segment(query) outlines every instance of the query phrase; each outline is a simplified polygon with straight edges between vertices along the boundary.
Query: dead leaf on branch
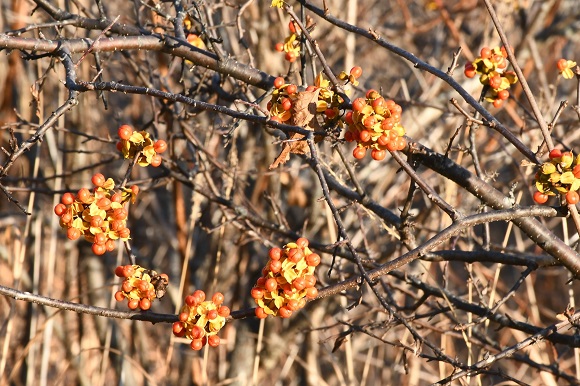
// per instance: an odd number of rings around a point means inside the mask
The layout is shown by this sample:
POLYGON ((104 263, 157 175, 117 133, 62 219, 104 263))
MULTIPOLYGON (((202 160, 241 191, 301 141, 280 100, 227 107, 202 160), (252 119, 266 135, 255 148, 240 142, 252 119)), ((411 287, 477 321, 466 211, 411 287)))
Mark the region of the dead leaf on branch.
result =
MULTIPOLYGON (((318 96, 321 89, 317 89, 313 91, 308 91, 298 92, 292 102, 292 118, 289 123, 293 125, 302 127, 312 131, 321 128, 316 118, 318 96)), ((269 167, 270 170, 275 169, 289 160, 291 153, 296 154, 309 154, 309 148, 307 142, 302 139, 306 136, 298 133, 292 133, 286 142, 284 142, 282 150, 279 155, 269 167)))

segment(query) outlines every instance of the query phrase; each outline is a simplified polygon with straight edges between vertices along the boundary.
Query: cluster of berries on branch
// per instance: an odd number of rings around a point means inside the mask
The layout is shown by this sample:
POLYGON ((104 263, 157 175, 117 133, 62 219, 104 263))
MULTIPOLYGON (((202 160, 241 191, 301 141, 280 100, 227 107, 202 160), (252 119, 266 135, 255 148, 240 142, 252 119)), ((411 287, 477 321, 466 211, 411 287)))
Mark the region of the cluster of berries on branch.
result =
POLYGON ((535 175, 535 185, 537 189, 533 197, 536 202, 540 204, 547 202, 550 196, 560 195, 564 196, 567 204, 577 204, 580 198, 578 191, 580 188, 580 155, 575 157, 571 151, 567 152, 563 152, 558 149, 553 149, 549 154, 549 160, 540 165, 538 170, 535 175))
POLYGON ((274 89, 271 100, 267 103, 267 108, 270 114, 270 119, 279 122, 300 125, 306 124, 312 128, 320 128, 322 125, 337 121, 339 117, 340 109, 340 105, 344 102, 342 98, 332 90, 329 81, 320 74, 315 79, 314 85, 309 85, 304 91, 300 91, 297 85, 285 82, 284 78, 280 77, 276 78, 274 82, 274 89), (314 112, 309 109, 309 103, 316 102, 316 117, 322 117, 320 122, 316 119, 305 120, 306 115, 310 116, 314 112))
POLYGON ((468 78, 472 78, 479 74, 480 83, 485 86, 489 86, 489 92, 485 98, 488 102, 493 103, 494 107, 498 108, 502 105, 504 100, 508 99, 510 94, 509 91, 510 86, 518 81, 516 74, 512 71, 506 71, 508 64, 506 47, 496 47, 492 49, 488 47, 483 47, 480 52, 480 57, 476 58, 473 62, 466 63, 464 73, 468 78))
POLYGON ((115 271, 116 276, 124 278, 121 289, 115 293, 115 299, 118 301, 128 300, 128 307, 132 310, 139 308, 144 311, 150 309, 151 303, 154 299, 163 297, 166 291, 166 288, 169 282, 167 274, 159 274, 155 271, 146 269, 138 265, 127 265, 123 266, 118 266, 115 271))
POLYGON ((206 295, 204 291, 200 290, 196 290, 185 298, 185 305, 183 306, 179 315, 179 321, 173 323, 173 334, 178 337, 184 337, 191 340, 190 347, 194 350, 199 350, 207 344, 213 347, 217 347, 220 343, 220 339, 218 333, 226 323, 226 319, 230 314, 230 309, 226 306, 222 305, 224 298, 223 294, 219 292, 215 293, 210 300, 206 300, 206 295))
POLYGON ((301 47, 300 38, 300 28, 291 20, 288 25, 289 35, 284 39, 284 43, 279 42, 275 46, 276 51, 285 53, 285 60, 291 63, 296 61, 300 54, 301 47))
POLYGON ((76 195, 69 192, 64 194, 61 199, 61 203, 57 204, 54 209, 55 214, 60 217, 60 226, 66 230, 68 239, 75 240, 82 236, 88 241, 92 243, 92 251, 97 255, 102 255, 106 252, 114 250, 116 240, 120 239, 124 241, 130 239, 130 230, 125 226, 128 212, 125 206, 130 200, 133 204, 140 189, 135 185, 130 188, 123 188, 116 191, 114 181, 110 178, 106 179, 100 172, 92 176, 92 182, 95 187, 92 191, 86 188, 80 189, 76 195))
POLYGON ((151 138, 149 133, 145 131, 134 131, 132 127, 128 125, 121 125, 118 130, 118 135, 120 140, 117 144, 117 149, 122 152, 125 159, 134 159, 137 155, 138 157, 137 163, 143 167, 150 165, 157 168, 162 162, 162 158, 160 154, 167 150, 167 143, 163 140, 159 140, 155 141, 151 138))
POLYGON ((306 299, 315 299, 319 291, 315 288, 316 280, 314 273, 315 269, 320 263, 320 256, 308 248, 309 241, 305 238, 300 238, 294 243, 289 243, 282 248, 272 248, 269 252, 269 261, 262 271, 262 276, 257 281, 251 293, 258 307, 254 310, 257 318, 265 318, 269 315, 287 318, 291 316, 293 312, 303 308, 306 303, 306 299))
POLYGON ((405 148, 407 142, 404 138, 405 130, 401 123, 402 108, 392 100, 384 98, 378 91, 370 89, 366 94, 366 98, 357 98, 352 103, 352 111, 348 111, 344 118, 349 130, 344 135, 344 139, 349 142, 358 142, 353 152, 353 156, 357 159, 363 159, 367 152, 367 149, 371 149, 371 155, 374 160, 381 160, 385 158, 387 150, 392 151, 401 150, 405 148))

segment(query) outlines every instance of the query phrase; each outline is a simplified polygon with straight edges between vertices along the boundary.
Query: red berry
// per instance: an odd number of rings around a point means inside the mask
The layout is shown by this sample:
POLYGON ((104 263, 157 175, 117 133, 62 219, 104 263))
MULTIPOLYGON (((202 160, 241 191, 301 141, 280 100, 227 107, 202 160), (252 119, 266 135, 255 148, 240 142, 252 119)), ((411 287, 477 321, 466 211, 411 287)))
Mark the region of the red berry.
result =
POLYGON ((128 307, 132 310, 134 310, 138 308, 139 306, 139 300, 137 299, 130 299, 128 303, 128 307))
POLYGON ((167 149, 167 145, 166 141, 162 140, 159 140, 155 142, 154 147, 155 152, 159 154, 165 152, 167 149))
POLYGON ((347 124, 352 125, 354 122, 352 118, 353 114, 353 112, 352 111, 349 111, 345 114, 344 118, 347 123, 347 124))
POLYGON ((371 152, 371 156, 374 160, 378 161, 383 160, 386 156, 386 152, 385 150, 373 149, 371 152))
POLYGON ((151 166, 156 167, 160 166, 162 162, 162 157, 158 154, 156 154, 152 157, 151 162, 151 166))
POLYGON ((222 304, 224 300, 224 295, 221 293, 220 292, 216 292, 213 296, 212 298, 212 302, 218 306, 222 304))
POLYGON ((502 90, 497 93, 498 98, 502 100, 507 100, 509 97, 509 91, 507 90, 502 90))
POLYGON ((549 196, 546 194, 538 191, 534 193, 533 198, 535 202, 539 204, 543 204, 548 201, 549 196))
POLYGON ((362 147, 358 146, 353 150, 353 157, 356 159, 363 159, 366 154, 366 149, 362 147))
POLYGON ((480 52, 480 54, 481 58, 486 59, 490 58, 491 56, 492 50, 488 47, 483 47, 480 52))
POLYGON ((267 291, 272 292, 276 290, 278 285, 276 279, 274 278, 270 278, 268 279, 267 279, 264 286, 267 291))
POLYGON ((294 22, 292 21, 290 21, 288 25, 288 27, 291 33, 296 33, 296 26, 294 22))
POLYGON ((54 211, 55 214, 60 217, 61 216, 65 213, 67 209, 66 205, 60 203, 55 206, 54 211))
POLYGON ((568 204, 575 205, 580 199, 580 198, 579 194, 575 191, 570 191, 566 193, 566 199, 568 204))
POLYGON ((354 111, 361 112, 366 105, 366 103, 365 99, 361 98, 358 98, 354 100, 352 104, 352 107, 354 111))
POLYGON ((297 86, 293 84, 289 84, 285 89, 288 94, 291 95, 295 94, 297 91, 297 86))
POLYGON ((123 301, 125 298, 125 296, 122 291, 117 291, 115 294, 115 299, 118 301, 123 301))
POLYGON ((255 315, 260 319, 264 319, 268 316, 265 312, 263 308, 259 307, 258 306, 255 310, 255 315))
POLYGON ((118 130, 118 135, 121 139, 126 140, 128 140, 131 136, 133 132, 133 130, 131 127, 131 126, 125 124, 125 125, 120 126, 118 130))
POLYGON ((206 296, 205 292, 201 290, 196 290, 192 295, 197 301, 199 303, 203 302, 205 300, 206 296))
POLYGON ((354 66, 350 71, 350 75, 354 77, 355 79, 359 78, 362 74, 362 68, 359 66, 354 66))
POLYGON ((489 83, 490 87, 494 89, 498 89, 501 86, 502 80, 500 75, 496 75, 489 78, 489 83))
POLYGON ((279 309, 279 313, 280 317, 284 318, 288 318, 292 315, 292 311, 287 307, 284 306, 279 309))
POLYGON ((223 317, 227 317, 230 315, 230 311, 229 307, 225 306, 221 306, 217 311, 219 316, 223 317))
POLYGON ((288 98, 284 98, 282 101, 281 105, 283 109, 283 110, 288 111, 292 108, 292 101, 288 98))
POLYGON ((213 347, 215 347, 219 346, 220 342, 220 340, 219 336, 215 335, 212 335, 208 337, 208 344, 213 347))
POLYGON ((568 61, 565 59, 559 59, 557 63, 557 67, 559 71, 563 71, 568 68, 568 61))
POLYGON ((285 83, 285 82, 283 77, 277 77, 274 81, 274 87, 278 89, 280 89, 285 83))
POLYGON ((198 351, 202 349, 204 345, 202 339, 195 339, 191 342, 190 346, 193 350, 198 351))
POLYGON ((174 322, 172 328, 174 335, 179 335, 184 329, 183 324, 180 322, 174 322))
POLYGON ((314 287, 310 287, 306 289, 306 298, 311 299, 315 299, 318 295, 318 290, 314 287))
POLYGON ((371 133, 367 130, 362 130, 359 134, 359 138, 361 142, 367 142, 371 140, 371 133))
POLYGON ((297 58, 295 53, 292 51, 290 51, 285 54, 285 59, 290 62, 292 63, 292 62, 296 61, 297 58))
POLYGON ((144 298, 139 301, 139 308, 140 308, 145 311, 146 310, 150 309, 151 305, 151 301, 147 298, 144 298))
POLYGON ((253 289, 252 287, 251 294, 252 298, 256 299, 260 299, 263 298, 264 294, 264 289, 256 287, 254 287, 253 289))
POLYGON ((118 277, 125 277, 124 272, 125 274, 125 270, 124 266, 119 266, 115 268, 115 275, 118 277))
POLYGON ((308 266, 310 266, 315 267, 319 265, 321 261, 321 259, 319 255, 315 253, 313 253, 307 256, 306 256, 305 260, 308 266))
POLYGON ((91 180, 94 186, 99 187, 103 186, 106 180, 106 179, 103 174, 99 173, 95 173, 97 174, 94 174, 91 180))
POLYGON ((94 254, 99 256, 104 254, 106 251, 106 246, 103 244, 98 244, 94 243, 92 246, 92 250, 94 254))
POLYGON ((271 249, 270 248, 269 255, 270 259, 273 260, 280 260, 282 251, 280 248, 276 247, 275 247, 271 249))
POLYGON ((503 100, 499 99, 495 99, 493 102, 493 106, 496 108, 500 108, 502 106, 503 102, 503 100))
POLYGON ((185 299, 185 303, 190 307, 194 307, 197 306, 198 303, 196 298, 192 295, 187 295, 185 299))
POLYGON ((279 52, 285 51, 284 50, 284 44, 279 42, 275 46, 275 50, 279 52))
POLYGON ((88 189, 87 188, 83 188, 78 191, 77 196, 78 200, 82 202, 83 203, 89 203, 87 202, 91 199, 92 195, 88 189))
POLYGON ((562 153, 560 149, 558 149, 554 148, 556 149, 551 150, 549 154, 549 158, 552 159, 558 158, 562 156, 562 153))
POLYGON ((61 203, 65 205, 71 205, 73 202, 74 204, 75 199, 74 195, 71 193, 68 192, 64 194, 61 199, 61 203))
POLYGON ((81 232, 79 229, 72 227, 67 229, 67 235, 68 239, 72 240, 76 240, 77 239, 81 236, 81 232))
POLYGON ((218 315, 217 310, 213 309, 215 310, 210 310, 207 312, 207 316, 208 320, 212 320, 216 319, 218 315))
POLYGON ((297 277, 297 278, 293 280, 292 285, 296 290, 300 291, 306 287, 306 280, 302 277, 297 277))

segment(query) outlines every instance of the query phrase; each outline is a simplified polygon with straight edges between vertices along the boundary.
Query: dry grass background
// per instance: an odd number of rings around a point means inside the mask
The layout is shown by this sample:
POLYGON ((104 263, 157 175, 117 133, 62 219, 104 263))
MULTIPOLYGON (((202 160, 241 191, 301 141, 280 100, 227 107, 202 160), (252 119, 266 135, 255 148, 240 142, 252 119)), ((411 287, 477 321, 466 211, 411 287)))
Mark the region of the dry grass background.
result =
MULTIPOLYGON (((81 93, 78 105, 61 117, 42 142, 20 157, 2 182, 33 215, 26 216, 3 197, 0 201, 0 285, 56 298, 105 307, 120 307, 112 297, 119 284, 112 270, 126 261, 121 252, 94 257, 88 243, 67 241, 52 210, 63 192, 87 186, 91 175, 99 171, 120 181, 127 167, 115 150, 116 129, 125 122, 170 142, 167 169, 135 168, 130 178, 143 189, 137 204, 130 207, 129 227, 140 264, 170 274, 171 284, 167 297, 152 307, 158 313, 174 313, 181 305, 180 280, 186 280, 184 294, 198 288, 222 292, 233 310, 252 307, 249 291, 264 264, 268 248, 291 241, 289 233, 301 234, 325 247, 337 241, 337 231, 315 174, 297 155, 275 172, 267 169, 279 150, 274 137, 260 125, 241 122, 226 147, 223 135, 235 124, 230 117, 140 95, 104 93, 108 109, 95 92, 81 93), (210 197, 219 196, 279 227, 280 231, 252 223, 210 197), (192 170, 190 186, 177 181, 168 170, 192 170), (186 128, 200 141, 195 147, 180 134, 186 128)), ((451 374, 452 365, 415 354, 434 355, 429 348, 414 341, 408 330, 391 318, 365 286, 361 294, 355 291, 316 301, 289 320, 237 320, 225 325, 220 348, 193 352, 186 343, 172 338, 170 325, 93 317, 0 297, 0 384, 16 385, 194 384, 199 385, 429 385, 451 374)), ((371 27, 386 39, 438 68, 446 70, 456 49, 462 47, 461 66, 483 47, 499 45, 499 38, 482 3, 474 0, 440 1, 328 0, 331 14, 366 29, 371 27)), ((447 84, 370 41, 346 32, 314 16, 317 26, 313 33, 335 73, 359 64, 364 71, 358 95, 370 88, 380 88, 404 107, 403 122, 409 137, 442 153, 464 118, 447 102, 458 95, 447 84)), ((560 57, 580 59, 578 47, 579 11, 575 1, 497 0, 495 6, 543 113, 550 121, 562 99, 575 103, 575 82, 559 79, 555 64, 560 57)), ((422 337, 462 363, 471 364, 531 335, 493 322, 482 322, 462 334, 453 327, 478 318, 451 306, 444 297, 429 296, 416 310, 411 307, 424 293, 401 277, 387 276, 378 285, 389 301, 404 307, 398 311, 422 337)), ((26 61, 19 51, 0 52, 0 144, 7 149, 11 129, 19 141, 27 140, 67 97, 62 66, 49 57, 26 61)), ((288 65, 272 47, 285 35, 288 16, 265 1, 215 1, 199 5, 227 55, 277 77, 288 72, 288 65), (240 41, 236 17, 244 31, 240 41)), ((186 93, 199 100, 245 109, 217 96, 212 82, 220 82, 226 90, 244 93, 251 100, 263 92, 200 67, 182 70, 182 60, 155 52, 137 50, 100 54, 103 79, 186 93)), ((486 262, 484 257, 471 265, 460 261, 417 261, 399 271, 476 305, 489 306, 506 295, 521 276, 523 267, 486 262)), ((511 384, 543 385, 572 384, 580 371, 578 348, 541 342, 492 365, 492 372, 453 382, 472 385, 511 384), (555 370, 569 376, 557 379, 555 370)), ((554 323, 580 290, 563 267, 543 267, 532 272, 497 312, 541 328, 554 323)), ((475 131, 475 146, 488 182, 504 193, 511 192, 522 205, 531 205, 533 169, 521 166, 522 155, 495 132, 482 126, 475 131)), ((357 203, 333 193, 351 240, 364 256, 383 264, 405 252, 396 228, 357 203)), ((398 215, 408 196, 410 179, 393 160, 353 162, 348 158, 368 196, 398 215)), ((513 99, 502 109, 491 112, 534 152, 543 143, 540 131, 517 85, 513 99)), ((172 3, 151 1, 104 2, 108 16, 126 24, 163 29, 170 23, 152 16, 151 5, 173 15, 172 3)), ((423 194, 417 193, 412 202, 413 234, 419 244, 434 236, 452 222, 423 194)), ((491 223, 490 250, 522 256, 544 256, 543 251, 510 223, 491 223)), ((54 21, 31 1, 1 0, 0 30, 4 32, 54 21)), ((426 168, 418 172, 452 206, 466 215, 480 212, 480 202, 460 187, 426 168)), ((564 111, 552 133, 560 145, 574 150, 580 140, 578 117, 570 107, 564 111)), ((323 253, 323 264, 317 269, 320 288, 358 273, 352 261, 340 258, 328 277, 332 253, 323 253)), ((30 29, 21 35, 29 37, 97 38, 100 32, 65 25, 30 29)), ((482 227, 474 227, 440 246, 439 250, 482 251, 482 227)), ((320 144, 322 162, 340 182, 354 187, 338 155, 326 141, 320 144)), ((448 157, 472 171, 468 133, 461 129, 448 157)), ((96 3, 88 0, 55 0, 51 4, 86 17, 99 18, 96 3)), ((546 219, 550 229, 575 247, 579 237, 572 223, 561 219, 546 219)), ((89 81, 96 76, 95 59, 89 54, 78 67, 78 78, 89 81)), ((460 67, 453 77, 477 98, 481 84, 464 77, 460 67)), ((307 82, 322 67, 316 62, 305 67, 307 82)), ((295 70, 289 76, 298 81, 295 70)))

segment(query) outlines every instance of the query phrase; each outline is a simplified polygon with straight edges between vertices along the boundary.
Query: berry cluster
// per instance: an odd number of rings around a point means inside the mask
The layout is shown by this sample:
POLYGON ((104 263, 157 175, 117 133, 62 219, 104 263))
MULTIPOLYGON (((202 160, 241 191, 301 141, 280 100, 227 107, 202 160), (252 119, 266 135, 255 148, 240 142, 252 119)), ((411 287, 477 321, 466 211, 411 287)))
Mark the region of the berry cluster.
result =
POLYGON ((291 63, 296 61, 300 54, 300 30, 293 21, 290 21, 288 25, 289 30, 290 34, 285 38, 284 43, 277 43, 275 46, 276 51, 285 53, 285 59, 291 63))
POLYGON ((160 154, 167 150, 167 143, 163 140, 154 141, 146 131, 134 131, 132 127, 128 125, 122 125, 118 130, 118 135, 121 139, 117 144, 117 149, 123 153, 124 158, 129 159, 134 159, 138 154, 139 156, 137 163, 143 167, 150 165, 154 167, 158 167, 162 161, 160 154))
POLYGON ((81 188, 76 195, 66 192, 61 199, 61 203, 57 204, 54 209, 55 214, 60 217, 60 226, 67 231, 67 237, 72 240, 77 240, 82 234, 88 242, 93 243, 92 250, 96 255, 101 255, 108 251, 113 251, 115 246, 114 239, 128 240, 130 236, 130 230, 125 226, 128 212, 124 205, 129 201, 134 202, 140 188, 134 185, 130 188, 123 188, 118 191, 114 191, 115 185, 111 178, 106 179, 101 173, 96 173, 92 178, 92 182, 95 187, 92 193, 88 188, 81 188))
POLYGON ((464 73, 467 77, 472 78, 479 74, 480 76, 479 80, 484 86, 489 86, 490 90, 489 94, 485 99, 489 102, 493 103, 494 107, 499 108, 503 103, 503 101, 509 98, 509 90, 510 86, 518 81, 516 74, 512 71, 505 71, 508 64, 506 47, 496 47, 492 49, 488 47, 483 47, 480 52, 480 56, 471 63, 466 63, 464 73))
POLYGON ((128 298, 128 307, 132 310, 139 308, 144 311, 150 309, 152 301, 156 298, 160 298, 164 296, 168 282, 168 276, 165 274, 159 274, 155 271, 146 269, 137 265, 127 265, 123 266, 118 266, 115 270, 115 275, 125 279, 122 284, 121 289, 115 293, 115 299, 120 302, 128 298))
POLYGON ((535 185, 538 191, 534 194, 533 198, 537 203, 542 204, 548 200, 549 196, 553 196, 558 194, 564 195, 567 203, 572 204, 578 203, 580 197, 577 191, 580 189, 580 155, 575 158, 572 152, 563 152, 558 149, 553 149, 549 155, 549 160, 540 165, 535 177, 535 185))
POLYGON ((294 311, 301 309, 307 303, 305 298, 312 299, 317 297, 319 291, 315 288, 316 280, 314 273, 315 267, 320 264, 320 256, 308 248, 308 239, 300 238, 294 243, 290 243, 281 248, 272 248, 269 252, 270 262, 262 269, 262 276, 257 281, 255 286, 251 291, 251 295, 258 306, 255 310, 257 318, 265 318, 270 315, 286 318, 290 317, 294 311))
POLYGON ((206 343, 213 347, 217 347, 220 343, 220 339, 217 334, 226 323, 226 319, 230 314, 230 310, 227 306, 223 306, 224 297, 222 293, 216 291, 211 300, 205 300, 206 296, 205 291, 197 290, 185 298, 185 305, 183 306, 179 315, 179 320, 173 324, 173 332, 176 337, 185 337, 192 340, 190 345, 193 350, 200 350, 206 343))
POLYGON ((557 63, 557 67, 559 71, 560 74, 566 79, 571 79, 573 78, 575 74, 573 69, 578 65, 575 61, 564 59, 560 59, 557 63))
POLYGON ((366 155, 367 149, 371 149, 371 155, 374 160, 381 160, 385 158, 387 150, 392 151, 401 150, 405 148, 406 142, 404 138, 405 131, 400 121, 402 112, 402 108, 392 100, 386 100, 375 90, 370 89, 366 94, 366 98, 358 98, 353 101, 352 106, 353 111, 348 111, 345 116, 345 120, 348 126, 348 131, 345 132, 344 139, 349 142, 355 141, 358 143, 353 152, 353 156, 357 159, 362 159, 366 155))

